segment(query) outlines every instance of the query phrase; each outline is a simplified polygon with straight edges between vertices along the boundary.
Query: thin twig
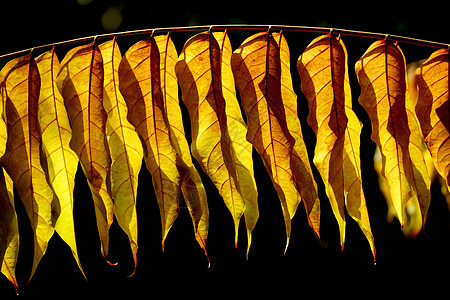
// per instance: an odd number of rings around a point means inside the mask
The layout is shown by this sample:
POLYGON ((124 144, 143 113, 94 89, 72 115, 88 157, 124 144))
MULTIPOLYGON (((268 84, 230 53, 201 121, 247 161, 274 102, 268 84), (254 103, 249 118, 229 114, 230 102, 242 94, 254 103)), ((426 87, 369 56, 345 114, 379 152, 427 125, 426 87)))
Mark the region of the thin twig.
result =
MULTIPOLYGON (((113 33, 110 33, 84 37, 38 46, 1 55, 0 54, 0 59, 21 54, 27 53, 32 49, 35 51, 49 49, 53 47, 85 42, 94 40, 94 38, 99 39, 113 38, 114 37, 147 34, 152 34, 167 32, 204 31, 202 30, 231 30, 235 29, 254 30, 266 30, 269 28, 273 31, 277 31, 281 30, 288 31, 321 33, 328 33, 332 31, 334 35, 336 34, 377 39, 384 39, 387 34, 362 31, 342 29, 321 27, 303 26, 277 25, 260 25, 238 24, 228 24, 226 25, 209 25, 195 26, 173 27, 133 30, 113 33)), ((389 40, 394 41, 422 46, 437 48, 449 48, 450 44, 395 35, 389 35, 389 40)))

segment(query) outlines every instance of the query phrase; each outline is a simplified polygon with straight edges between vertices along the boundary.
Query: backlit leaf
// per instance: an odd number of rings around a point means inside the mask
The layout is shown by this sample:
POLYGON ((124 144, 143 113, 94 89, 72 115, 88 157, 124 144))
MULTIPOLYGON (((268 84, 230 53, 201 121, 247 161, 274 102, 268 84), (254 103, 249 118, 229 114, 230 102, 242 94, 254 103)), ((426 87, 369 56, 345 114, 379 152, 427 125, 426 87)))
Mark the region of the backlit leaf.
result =
POLYGON ((235 242, 237 246, 239 220, 244 213, 246 221, 249 247, 251 242, 251 233, 258 218, 256 183, 253 174, 252 150, 251 145, 245 139, 246 127, 243 121, 236 97, 233 77, 230 66, 231 52, 231 46, 225 33, 218 33, 204 32, 196 35, 186 42, 176 65, 176 71, 183 94, 183 100, 188 109, 191 121, 192 141, 191 147, 193 155, 214 183, 233 217, 235 228, 235 242))
POLYGON ((118 70, 121 59, 121 54, 115 38, 99 46, 103 58, 104 76, 103 105, 107 114, 106 131, 111 159, 111 194, 115 202, 115 214, 119 225, 128 236, 135 264, 134 271, 136 270, 137 262, 138 234, 136 208, 136 203, 138 180, 138 175, 142 165, 143 151, 141 143, 138 135, 134 128, 127 119, 128 110, 124 99, 119 90, 118 77, 118 70))
POLYGON ((287 127, 295 142, 291 154, 291 166, 297 188, 299 191, 307 213, 309 224, 314 230, 315 234, 320 238, 320 204, 317 192, 317 186, 313 176, 307 151, 302 132, 301 126, 297 112, 297 97, 293 89, 290 68, 290 59, 289 48, 286 40, 281 33, 273 33, 274 38, 278 44, 280 49, 281 77, 281 97, 285 110, 287 127))
POLYGON ((196 238, 199 244, 206 253, 206 243, 208 234, 209 220, 209 213, 206 192, 197 169, 193 165, 188 143, 186 139, 182 116, 178 96, 178 84, 175 72, 175 65, 178 59, 178 54, 172 41, 169 34, 155 37, 155 41, 159 50, 160 56, 160 65, 161 89, 164 102, 164 107, 170 131, 170 139, 177 156, 177 165, 181 178, 181 190, 192 219, 196 238))
POLYGON ((255 148, 262 158, 266 169, 271 178, 280 200, 284 217, 287 238, 286 249, 288 245, 291 229, 291 219, 294 215, 301 198, 296 186, 291 168, 291 154, 295 141, 288 129, 281 93, 281 72, 280 51, 277 43, 269 32, 262 32, 254 35, 245 40, 239 48, 234 51, 231 64, 235 78, 242 100, 242 104, 247 117, 248 130, 246 138, 255 148))
POLYGON ((107 185, 111 162, 105 131, 107 115, 103 107, 103 82, 104 76, 102 55, 95 41, 90 44, 74 48, 68 52, 61 63, 60 71, 57 76, 57 85, 64 99, 72 128, 72 138, 69 144, 79 158, 84 173, 88 182, 94 203, 96 218, 101 244, 102 255, 106 260, 108 255, 109 228, 113 220, 113 202, 109 194, 107 185))
POLYGON ((13 182, 6 172, 1 167, 0 172, 0 253, 1 271, 15 287, 17 294, 17 288, 18 286, 15 273, 19 248, 19 237, 17 217, 15 210, 13 188, 13 182))
POLYGON ((44 169, 48 174, 49 183, 58 199, 59 203, 55 208, 56 219, 55 230, 60 236, 70 247, 74 257, 81 271, 83 271, 78 257, 75 236, 73 214, 73 195, 75 174, 78 166, 78 158, 69 145, 72 134, 66 110, 64 104, 63 99, 56 86, 56 77, 60 67, 59 62, 54 49, 39 56, 36 60, 37 65, 41 78, 41 87, 38 108, 38 119, 39 127, 42 137, 42 149, 46 159, 46 163, 44 169))
POLYGON ((397 44, 384 40, 379 40, 372 44, 363 56, 356 64, 355 69, 362 89, 359 101, 369 115, 372 125, 372 138, 380 148, 382 159, 382 174, 387 180, 394 207, 401 225, 405 223, 405 207, 412 198, 416 198, 420 206, 423 220, 426 216, 430 198, 430 181, 422 152, 422 137, 412 101, 407 88, 405 62, 404 56, 397 44))
POLYGON ((162 228, 162 248, 164 252, 164 241, 179 212, 180 180, 180 176, 177 166, 177 155, 171 143, 169 126, 165 114, 163 95, 161 91, 160 66, 160 55, 154 39, 150 37, 135 44, 125 54, 119 66, 119 88, 128 106, 128 120, 136 129, 142 140, 146 165, 151 175, 160 211, 162 228))
POLYGON ((31 273, 29 278, 31 279, 40 260, 46 251, 49 240, 53 234, 55 217, 53 207, 58 202, 47 182, 46 175, 41 165, 41 136, 38 125, 38 106, 40 85, 40 76, 34 59, 29 55, 9 61, 0 73, 1 84, 5 86, 6 96, 5 112, 7 116, 7 125, 8 135, 5 153, 0 162, 12 179, 29 218, 34 234, 34 255, 31 273))
POLYGON ((361 124, 352 109, 352 103, 350 85, 348 77, 347 52, 341 38, 330 34, 321 36, 312 41, 300 57, 297 64, 302 84, 301 88, 309 103, 309 109, 308 122, 315 132, 317 137, 314 160, 325 184, 327 196, 339 225, 342 249, 344 247, 345 237, 345 219, 344 206, 348 213, 359 225, 369 242, 375 258, 375 251, 362 184, 360 164, 360 140, 361 124))
POLYGON ((448 189, 450 180, 450 135, 449 104, 449 53, 447 49, 441 49, 434 52, 430 57, 416 72, 416 78, 418 86, 418 101, 416 107, 417 116, 420 122, 425 141, 430 152, 436 169, 441 176, 446 180, 448 189))

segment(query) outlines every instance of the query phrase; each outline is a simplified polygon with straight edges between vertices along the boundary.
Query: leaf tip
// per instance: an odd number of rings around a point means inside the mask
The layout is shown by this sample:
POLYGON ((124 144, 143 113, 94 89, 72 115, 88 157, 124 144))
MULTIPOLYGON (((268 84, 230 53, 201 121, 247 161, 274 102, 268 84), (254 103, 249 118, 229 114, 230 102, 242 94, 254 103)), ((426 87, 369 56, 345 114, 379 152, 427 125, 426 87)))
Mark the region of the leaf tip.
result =
POLYGON ((285 250, 284 248, 284 253, 283 253, 285 257, 289 244, 290 238, 291 237, 288 237, 286 243, 285 250))

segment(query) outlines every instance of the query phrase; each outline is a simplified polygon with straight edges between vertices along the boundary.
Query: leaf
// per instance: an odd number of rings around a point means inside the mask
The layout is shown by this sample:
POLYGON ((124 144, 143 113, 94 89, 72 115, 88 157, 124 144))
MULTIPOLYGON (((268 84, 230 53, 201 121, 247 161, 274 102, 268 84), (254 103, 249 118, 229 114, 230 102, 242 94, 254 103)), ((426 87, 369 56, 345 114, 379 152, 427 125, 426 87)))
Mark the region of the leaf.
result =
POLYGON ((209 213, 206 192, 197 169, 193 165, 188 143, 186 139, 182 116, 178 96, 178 84, 175 71, 175 65, 178 59, 178 54, 172 41, 169 34, 154 37, 160 54, 160 67, 161 89, 167 121, 170 125, 169 130, 171 143, 177 155, 176 163, 181 177, 181 190, 192 219, 196 238, 199 244, 207 256, 206 247, 206 243, 208 234, 209 220, 209 213))
POLYGON ((126 53, 119 66, 119 88, 126 101, 128 109, 128 120, 136 129, 142 140, 146 165, 151 175, 160 211, 162 228, 162 249, 164 252, 164 241, 179 212, 180 178, 176 163, 177 155, 171 144, 169 127, 166 117, 161 89, 160 70, 160 58, 158 49, 152 37, 134 44, 126 53))
POLYGON ((282 33, 274 33, 272 34, 278 45, 280 50, 281 76, 281 96, 285 111, 286 117, 286 121, 289 132, 295 140, 291 154, 291 166, 297 188, 299 191, 307 213, 309 224, 313 229, 318 238, 320 238, 320 204, 317 192, 317 186, 313 176, 308 154, 303 137, 301 126, 298 116, 297 109, 297 97, 293 89, 292 83, 292 79, 290 71, 290 57, 288 44, 282 33))
POLYGON ((38 108, 38 123, 42 138, 42 150, 45 155, 46 161, 44 169, 48 175, 49 183, 58 199, 58 203, 55 208, 55 219, 56 217, 55 230, 60 236, 69 246, 80 270, 84 274, 78 257, 75 236, 73 214, 73 195, 75 174, 78 166, 78 158, 69 145, 72 134, 66 110, 64 104, 63 99, 56 86, 56 78, 60 65, 54 49, 43 54, 36 58, 36 62, 41 78, 41 85, 38 108))
POLYGON ((64 99, 72 128, 72 138, 69 144, 79 158, 84 173, 87 179, 93 198, 98 230, 100 238, 102 254, 106 261, 108 254, 109 228, 113 220, 113 202, 108 192, 109 187, 107 185, 111 162, 108 145, 106 139, 105 127, 107 115, 103 107, 103 82, 104 76, 102 55, 95 41, 93 43, 71 49, 66 55, 61 63, 60 71, 57 76, 57 85, 64 99))
POLYGON ((447 188, 449 188, 450 176, 450 143, 449 98, 449 53, 447 49, 441 49, 434 52, 429 58, 416 72, 416 78, 418 86, 418 101, 415 109, 417 114, 426 143, 433 159, 433 162, 438 173, 446 180, 447 188))
POLYGON ((412 100, 407 89, 406 78, 405 60, 403 54, 397 44, 384 40, 379 40, 372 44, 363 56, 356 64, 355 69, 362 89, 359 101, 369 115, 372 125, 372 138, 380 149, 382 157, 382 174, 387 179, 394 207, 401 225, 403 226, 405 221, 405 208, 410 198, 416 198, 421 208, 422 217, 425 221, 430 199, 430 181, 422 152, 422 138, 419 125, 415 113, 412 100))
POLYGON ((18 284, 15 275, 15 271, 19 248, 19 237, 17 217, 15 210, 13 188, 13 184, 12 180, 4 170, 0 168, 0 253, 1 271, 14 286, 17 294, 18 284))
POLYGON ((138 175, 141 168, 143 156, 143 150, 139 137, 134 128, 127 119, 128 108, 122 95, 119 90, 118 76, 118 70, 121 59, 121 54, 115 38, 99 46, 103 61, 104 75, 103 106, 107 114, 106 129, 106 133, 112 162, 111 167, 111 194, 115 202, 115 213, 118 223, 127 235, 129 239, 135 265, 133 273, 135 272, 137 264, 138 232, 136 209, 136 203, 138 180, 138 175))
POLYGON ((245 111, 247 118, 248 130, 246 138, 255 148, 262 158, 266 169, 270 176, 280 199, 286 228, 286 250, 289 243, 291 228, 291 219, 294 215, 301 198, 296 186, 291 168, 291 154, 295 141, 288 129, 281 93, 281 70, 280 53, 278 45, 270 33, 264 32, 254 35, 245 40, 239 48, 234 51, 231 63, 237 86, 242 99, 241 103, 245 111))
POLYGON ((351 91, 348 77, 347 52, 342 40, 338 37, 328 34, 314 39, 299 58, 297 66, 300 74, 302 90, 309 102, 309 109, 308 122, 316 134, 317 138, 314 158, 314 162, 318 169, 325 184, 327 194, 334 214, 339 224, 341 247, 344 247, 346 225, 344 207, 352 218, 357 222, 368 240, 375 258, 375 249, 362 184, 360 164, 360 140, 361 124, 352 109, 351 91))
POLYGON ((5 153, 1 159, 0 163, 11 177, 26 210, 34 233, 34 255, 32 268, 29 280, 33 277, 36 268, 47 248, 48 243, 54 231, 54 206, 56 199, 51 188, 47 182, 46 175, 41 165, 41 157, 40 153, 41 143, 41 137, 38 126, 38 106, 40 85, 40 76, 35 62, 30 55, 10 60, 4 67, 0 73, 1 83, 5 88, 6 96, 5 112, 7 116, 7 125, 8 135, 5 153))
POLYGON ((217 33, 205 32, 196 35, 187 41, 179 57, 175 70, 182 90, 183 100, 189 112, 191 123, 192 141, 191 148, 193 156, 197 160, 216 186, 234 220, 235 232, 235 243, 237 247, 239 220, 244 213, 246 219, 248 242, 248 250, 251 243, 251 233, 258 218, 256 183, 254 179, 251 146, 245 139, 246 126, 243 121, 234 90, 234 83, 230 66, 231 46, 225 33, 217 33))

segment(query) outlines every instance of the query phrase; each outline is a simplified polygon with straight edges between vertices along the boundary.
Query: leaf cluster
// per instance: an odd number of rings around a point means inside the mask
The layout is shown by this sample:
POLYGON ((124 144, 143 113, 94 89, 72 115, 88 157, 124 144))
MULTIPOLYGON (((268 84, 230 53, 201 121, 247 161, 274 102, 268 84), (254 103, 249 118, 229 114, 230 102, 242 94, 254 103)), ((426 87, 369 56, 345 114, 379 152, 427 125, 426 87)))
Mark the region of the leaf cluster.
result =
MULTIPOLYGON (((209 30, 190 37, 178 55, 170 35, 153 35, 132 45, 122 57, 115 38, 100 45, 97 41, 70 49, 60 63, 54 49, 33 58, 31 54, 9 61, 0 72, 0 258, 3 274, 17 287, 15 272, 19 246, 18 222, 14 206, 13 184, 29 217, 34 237, 34 254, 31 278, 55 231, 70 248, 79 267, 83 271, 78 257, 74 230, 73 207, 74 178, 79 164, 91 191, 103 256, 108 263, 109 229, 115 218, 128 237, 136 268, 137 263, 138 233, 136 203, 139 172, 143 161, 151 175, 161 218, 162 250, 166 238, 180 211, 179 202, 182 194, 190 214, 195 237, 207 256, 209 213, 207 197, 199 172, 205 172, 217 189, 233 218, 236 248, 241 220, 244 216, 247 235, 247 256, 250 249, 253 231, 259 218, 258 195, 252 156, 253 148, 260 155, 279 199, 285 224, 287 249, 291 233, 291 222, 301 202, 304 206, 309 225, 320 240, 320 203, 313 167, 318 170, 339 228, 341 248, 345 242, 346 214, 356 221, 367 240, 375 259, 376 251, 363 189, 360 155, 360 137, 362 125, 352 107, 347 51, 341 36, 331 33, 319 36, 310 43, 297 60, 302 92, 308 100, 309 112, 307 121, 317 137, 313 158, 308 156, 297 109, 297 97, 293 88, 288 42, 282 32, 263 31, 249 37, 233 52, 227 32, 209 30), (187 143, 178 94, 179 88, 190 119, 191 145, 187 143), (193 158, 203 171, 196 169, 193 158)), ((450 178, 449 107, 449 54, 447 49, 439 49, 414 72, 412 82, 408 81, 405 59, 399 45, 385 38, 374 42, 353 67, 361 87, 359 102, 371 119, 372 140, 378 145, 374 160, 381 188, 389 205, 391 217, 397 217, 406 234, 415 235, 425 224, 430 203, 430 185, 437 172, 443 179, 443 190, 448 191, 450 178)))

